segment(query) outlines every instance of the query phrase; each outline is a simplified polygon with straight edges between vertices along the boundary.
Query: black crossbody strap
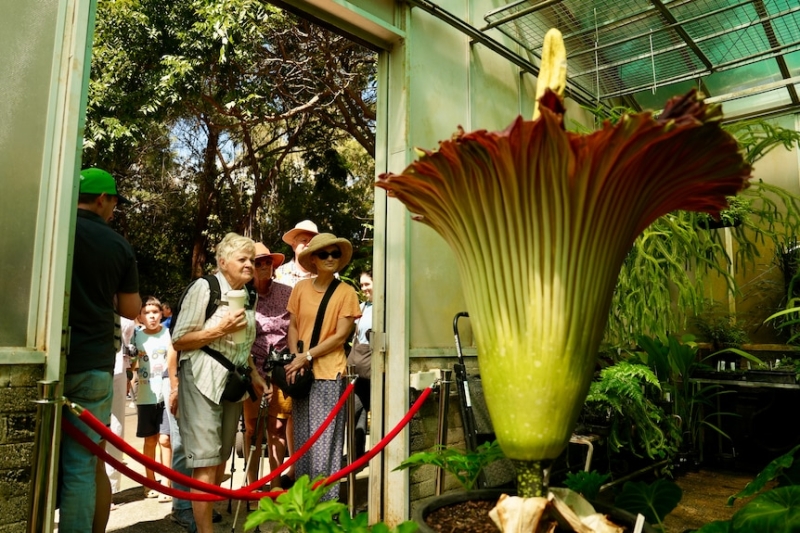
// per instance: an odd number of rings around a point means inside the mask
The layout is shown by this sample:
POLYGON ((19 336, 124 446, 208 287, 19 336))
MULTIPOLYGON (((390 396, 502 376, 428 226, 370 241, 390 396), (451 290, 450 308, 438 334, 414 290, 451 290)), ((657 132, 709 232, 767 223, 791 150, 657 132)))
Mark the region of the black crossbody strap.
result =
POLYGON ((236 368, 234 364, 220 352, 206 345, 200 348, 203 351, 212 357, 216 360, 230 372, 234 372, 236 368))
POLYGON ((310 342, 310 349, 316 346, 318 343, 321 332, 322 325, 327 306, 329 301, 340 282, 341 281, 335 278, 331 282, 326 291, 320 304, 310 342))

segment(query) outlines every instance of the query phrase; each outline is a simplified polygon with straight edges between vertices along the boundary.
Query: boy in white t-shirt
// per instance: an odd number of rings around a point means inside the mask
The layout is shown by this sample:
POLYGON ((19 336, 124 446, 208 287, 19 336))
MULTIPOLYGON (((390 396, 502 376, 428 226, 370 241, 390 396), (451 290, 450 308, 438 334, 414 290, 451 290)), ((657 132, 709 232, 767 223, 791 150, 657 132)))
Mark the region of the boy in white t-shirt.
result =
MULTIPOLYGON (((163 392, 163 376, 167 370, 167 357, 172 353, 175 357, 169 330, 161 324, 162 306, 157 298, 150 296, 145 301, 138 320, 144 327, 135 331, 133 341, 136 346, 138 366, 137 417, 137 437, 144 439, 143 454, 155 461, 156 445, 161 446, 161 463, 170 468, 172 461, 169 425, 166 413, 163 392)), ((144 492, 145 497, 152 498, 158 497, 160 502, 170 502, 171 497, 145 487, 144 492)), ((148 479, 155 481, 154 472, 148 468, 145 473, 148 479)), ((166 485, 170 487, 170 482, 166 479, 166 485)))

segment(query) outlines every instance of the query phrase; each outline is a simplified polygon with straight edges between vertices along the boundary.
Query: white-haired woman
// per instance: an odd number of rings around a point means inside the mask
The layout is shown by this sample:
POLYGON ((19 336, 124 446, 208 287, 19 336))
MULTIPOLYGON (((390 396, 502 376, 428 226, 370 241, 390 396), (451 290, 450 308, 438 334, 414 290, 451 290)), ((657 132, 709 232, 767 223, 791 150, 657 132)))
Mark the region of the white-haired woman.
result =
MULTIPOLYGON (((181 352, 179 360, 179 385, 178 389, 179 429, 187 464, 195 479, 212 484, 221 484, 226 460, 231 453, 242 408, 241 401, 226 401, 222 396, 229 371, 202 348, 207 347, 217 351, 238 367, 245 365, 250 367, 250 375, 256 395, 260 397, 271 392, 265 381, 258 373, 250 354, 255 337, 255 298, 246 295, 245 309, 233 311, 226 305, 219 305, 209 319, 205 316, 211 294, 209 282, 201 278, 190 286, 181 305, 173 335, 173 347, 181 352), (233 333, 242 329, 246 331, 245 342, 234 342, 233 333)), ((255 243, 251 239, 229 232, 216 247, 216 256, 218 271, 215 275, 220 286, 221 300, 227 300, 226 295, 229 291, 242 289, 254 276, 255 243)), ((213 502, 196 502, 191 503, 198 533, 213 533, 212 517, 213 502)))
MULTIPOLYGON (((299 255, 298 262, 308 271, 317 275, 312 279, 301 280, 294 288, 289 301, 290 320, 287 344, 296 357, 286 368, 287 382, 292 383, 298 373, 313 369, 315 380, 307 397, 293 400, 294 442, 299 449, 319 427, 338 401, 345 388, 346 357, 344 344, 353 328, 354 321, 361 316, 357 292, 346 283, 339 283, 328 302, 322 323, 318 342, 312 345, 311 340, 319 308, 324 295, 338 272, 348 264, 352 256, 352 244, 347 240, 325 232, 314 237, 299 255), (304 348, 302 352, 297 351, 300 340, 304 348)), ((341 412, 313 447, 296 463, 295 476, 309 475, 313 479, 320 475, 327 475, 340 469, 344 439, 345 415, 341 412)), ((325 499, 338 499, 338 485, 325 495, 325 499)))

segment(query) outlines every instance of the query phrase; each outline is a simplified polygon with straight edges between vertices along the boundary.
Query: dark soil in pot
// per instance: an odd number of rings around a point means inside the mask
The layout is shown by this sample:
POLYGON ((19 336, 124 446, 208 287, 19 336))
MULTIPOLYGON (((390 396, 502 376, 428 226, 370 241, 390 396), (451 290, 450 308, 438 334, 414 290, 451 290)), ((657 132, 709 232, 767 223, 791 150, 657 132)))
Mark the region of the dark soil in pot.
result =
MULTIPOLYGON (((494 507, 498 498, 505 491, 494 489, 486 489, 467 492, 450 493, 433 499, 416 511, 413 517, 419 526, 419 533, 498 533, 499 530, 488 516, 489 511, 494 507)), ((626 528, 626 532, 632 532, 635 524, 635 516, 622 510, 595 503, 596 511, 606 513, 616 523, 626 528)), ((656 533, 652 527, 646 524, 643 533, 656 533)), ((561 533, 563 530, 557 528, 556 532, 561 533)))

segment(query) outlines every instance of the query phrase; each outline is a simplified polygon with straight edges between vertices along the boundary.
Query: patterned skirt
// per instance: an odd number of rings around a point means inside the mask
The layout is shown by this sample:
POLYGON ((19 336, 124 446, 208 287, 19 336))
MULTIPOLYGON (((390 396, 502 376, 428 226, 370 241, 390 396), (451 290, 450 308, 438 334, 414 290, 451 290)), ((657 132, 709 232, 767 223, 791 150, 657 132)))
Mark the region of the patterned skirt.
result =
MULTIPOLYGON (((314 380, 308 398, 292 400, 292 414, 294 425, 294 441, 295 449, 302 447, 322 424, 333 409, 346 388, 345 380, 314 380)), ((346 417, 345 409, 343 408, 330 425, 308 452, 299 459, 295 466, 296 479, 303 475, 308 475, 312 481, 319 476, 327 476, 341 469, 342 465, 346 417)), ((339 483, 335 483, 333 488, 321 499, 326 500, 335 500, 339 498, 339 483)))

